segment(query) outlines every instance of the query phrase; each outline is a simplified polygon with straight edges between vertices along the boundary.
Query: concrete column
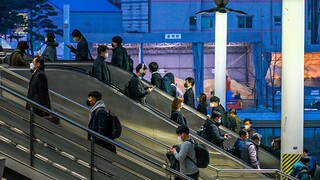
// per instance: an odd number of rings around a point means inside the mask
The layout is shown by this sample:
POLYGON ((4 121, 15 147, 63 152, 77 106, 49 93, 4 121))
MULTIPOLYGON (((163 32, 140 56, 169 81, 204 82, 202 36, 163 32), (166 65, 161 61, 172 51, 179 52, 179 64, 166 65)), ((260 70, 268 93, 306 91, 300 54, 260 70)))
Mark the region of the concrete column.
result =
POLYGON ((64 52, 64 60, 71 60, 71 56, 70 49, 66 47, 66 44, 70 44, 70 6, 68 5, 64 5, 63 18, 63 35, 64 43, 65 45, 63 46, 64 52))
POLYGON ((143 43, 140 43, 139 46, 139 63, 144 63, 144 52, 143 43))
POLYGON ((226 99, 226 71, 227 49, 227 13, 224 13, 216 12, 215 34, 215 76, 214 91, 214 95, 219 97, 220 99, 220 104, 225 107, 226 99))
POLYGON ((282 86, 281 95, 282 93, 281 101, 281 150, 282 158, 281 156, 282 170, 287 173, 291 171, 292 164, 298 161, 303 151, 304 111, 304 57, 305 11, 305 0, 283 0, 282 9, 282 86))

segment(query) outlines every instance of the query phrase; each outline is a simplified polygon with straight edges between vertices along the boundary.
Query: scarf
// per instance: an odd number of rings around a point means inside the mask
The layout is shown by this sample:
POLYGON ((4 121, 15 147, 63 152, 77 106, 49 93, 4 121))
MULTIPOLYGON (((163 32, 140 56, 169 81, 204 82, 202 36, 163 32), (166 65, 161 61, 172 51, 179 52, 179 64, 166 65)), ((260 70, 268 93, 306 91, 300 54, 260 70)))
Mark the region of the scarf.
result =
POLYGON ((96 109, 101 108, 105 109, 105 105, 103 101, 101 100, 100 100, 96 102, 94 106, 90 109, 89 114, 89 122, 91 120, 92 114, 96 109))

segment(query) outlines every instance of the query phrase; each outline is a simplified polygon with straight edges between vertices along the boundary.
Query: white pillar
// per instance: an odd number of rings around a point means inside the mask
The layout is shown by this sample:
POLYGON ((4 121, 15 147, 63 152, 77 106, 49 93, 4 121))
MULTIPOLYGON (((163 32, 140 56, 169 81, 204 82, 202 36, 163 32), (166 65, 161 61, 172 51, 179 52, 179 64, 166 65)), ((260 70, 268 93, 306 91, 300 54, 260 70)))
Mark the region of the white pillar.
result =
POLYGON ((227 49, 227 13, 224 13, 216 12, 215 33, 215 76, 214 91, 214 95, 219 97, 220 99, 220 104, 226 108, 225 104, 226 102, 226 71, 227 49))
POLYGON ((281 151, 282 156, 281 160, 282 166, 282 171, 289 172, 292 166, 292 161, 298 161, 303 151, 304 105, 304 48, 305 40, 304 42, 305 32, 305 0, 283 0, 282 9, 282 80, 281 123, 281 151))

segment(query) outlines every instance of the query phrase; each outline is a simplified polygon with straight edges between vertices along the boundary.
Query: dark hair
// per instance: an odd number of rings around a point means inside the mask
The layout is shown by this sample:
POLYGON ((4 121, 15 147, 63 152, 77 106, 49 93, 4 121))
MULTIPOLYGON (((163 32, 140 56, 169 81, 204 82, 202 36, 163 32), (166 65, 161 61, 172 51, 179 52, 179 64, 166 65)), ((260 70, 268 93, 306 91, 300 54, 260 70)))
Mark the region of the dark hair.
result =
POLYGON ((300 159, 301 162, 305 165, 306 165, 306 163, 310 162, 310 157, 308 156, 302 156, 300 159))
POLYGON ((121 45, 123 41, 121 37, 119 36, 115 36, 112 38, 112 42, 118 43, 117 44, 117 45, 121 45))
POLYGON ((211 116, 212 119, 219 117, 221 117, 221 113, 218 111, 212 111, 211 116))
POLYGON ((180 125, 176 130, 176 134, 186 133, 188 135, 190 131, 187 125, 180 125))
POLYGON ((173 101, 172 102, 172 110, 176 110, 180 108, 181 108, 181 104, 183 103, 184 99, 183 98, 175 97, 173 101))
POLYGON ((247 134, 247 131, 244 129, 240 129, 239 133, 239 137, 240 137, 247 134))
POLYGON ((309 149, 308 148, 304 148, 303 151, 304 152, 308 154, 309 153, 309 149))
POLYGON ((153 72, 154 72, 158 71, 158 67, 159 67, 157 63, 155 62, 151 62, 149 65, 149 69, 153 72))
POLYGON ((229 113, 233 113, 233 114, 237 115, 236 109, 234 108, 230 108, 229 111, 229 113))
POLYGON ((38 63, 40 63, 40 67, 45 67, 44 62, 44 61, 43 57, 37 56, 39 57, 36 57, 35 61, 38 63))
POLYGON ((148 69, 147 68, 145 65, 140 63, 140 65, 139 63, 136 67, 136 72, 139 72, 142 67, 143 67, 144 70, 148 69))
POLYGON ((97 49, 97 52, 100 56, 101 52, 104 52, 109 49, 108 48, 106 45, 99 45, 97 49))
POLYGON ((72 37, 82 37, 82 34, 81 33, 78 29, 74 29, 71 34, 72 37))
POLYGON ((17 46, 18 49, 25 50, 29 49, 29 46, 27 41, 20 41, 17 46))
POLYGON ((215 102, 220 103, 220 98, 216 96, 214 96, 210 98, 210 102, 215 102))
POLYGON ((261 135, 258 133, 254 133, 251 138, 253 140, 257 140, 255 139, 260 140, 261 139, 261 135))
POLYGON ((205 93, 200 93, 199 97, 199 101, 202 102, 206 102, 206 100, 207 98, 205 93))
POLYGON ((91 91, 88 95, 88 97, 93 96, 91 97, 95 97, 97 101, 101 100, 102 96, 102 94, 100 92, 96 91, 91 91))
POLYGON ((191 83, 191 86, 194 86, 195 82, 194 78, 190 77, 187 77, 185 80, 189 83, 191 83))
POLYGON ((252 120, 250 118, 246 118, 244 121, 245 124, 248 120, 250 124, 252 124, 252 120))
POLYGON ((47 39, 47 42, 54 42, 55 38, 55 37, 54 33, 50 32, 49 31, 46 35, 47 39))

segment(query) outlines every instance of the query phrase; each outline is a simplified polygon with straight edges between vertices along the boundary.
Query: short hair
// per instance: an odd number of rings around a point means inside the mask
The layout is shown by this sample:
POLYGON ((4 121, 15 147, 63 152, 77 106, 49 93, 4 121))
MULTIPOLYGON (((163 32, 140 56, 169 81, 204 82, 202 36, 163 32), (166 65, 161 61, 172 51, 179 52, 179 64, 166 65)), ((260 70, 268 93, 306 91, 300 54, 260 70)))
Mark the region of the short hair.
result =
POLYGON ((216 96, 214 96, 210 98, 210 102, 215 102, 220 103, 220 98, 216 96))
POLYGON ((74 29, 71 34, 72 37, 82 37, 82 33, 77 29, 74 29))
POLYGON ((29 46, 27 41, 20 41, 17 46, 18 49, 25 50, 29 49, 29 46))
POLYGON ((55 38, 55 37, 54 33, 50 32, 49 32, 46 34, 47 42, 54 42, 55 38))
POLYGON ((305 165, 306 165, 306 163, 310 162, 310 157, 308 156, 302 156, 300 159, 301 162, 305 165))
POLYGON ((153 62, 149 63, 149 69, 153 72, 154 72, 158 71, 158 67, 159 67, 157 63, 156 62, 153 62))
POLYGON ((184 99, 183 98, 175 97, 173 101, 172 102, 172 110, 176 110, 180 108, 182 103, 183 103, 184 99))
POLYGON ((121 45, 123 41, 121 37, 119 36, 115 36, 112 38, 112 42, 118 43, 117 44, 117 45, 121 45))
POLYGON ((218 111, 212 111, 211 116, 212 119, 219 117, 221 117, 221 113, 218 111))
POLYGON ((35 60, 38 64, 39 62, 41 67, 45 67, 44 62, 44 58, 40 56, 37 56, 35 59, 35 60))
POLYGON ((100 92, 96 91, 91 91, 88 95, 89 98, 91 96, 97 98, 95 99, 99 101, 100 99, 101 101, 102 95, 100 92))
POLYGON ((246 118, 244 121, 244 123, 249 122, 251 124, 252 124, 252 120, 250 118, 246 118))
POLYGON ((253 140, 257 140, 255 139, 260 140, 262 136, 258 133, 254 133, 251 138, 253 140))
POLYGON ((143 64, 141 63, 137 65, 136 68, 136 72, 138 73, 143 66, 144 71, 145 70, 148 68, 143 64))
POLYGON ((307 154, 309 153, 309 149, 308 148, 304 148, 303 151, 304 152, 307 154))
POLYGON ((244 129, 240 129, 239 133, 239 137, 244 136, 242 135, 247 135, 247 131, 244 129))
POLYGON ((194 78, 190 77, 188 77, 185 79, 189 84, 190 82, 193 87, 195 83, 195 82, 194 78))
POLYGON ((176 130, 176 134, 186 133, 188 135, 190 131, 187 125, 180 125, 176 130))
POLYGON ((97 49, 97 52, 100 56, 101 52, 104 52, 108 50, 108 47, 105 45, 99 45, 97 49))
POLYGON ((233 113, 233 114, 237 115, 236 109, 234 108, 230 108, 229 111, 229 113, 233 113))
POLYGON ((199 97, 199 101, 202 102, 206 102, 207 97, 205 93, 200 93, 199 97))

